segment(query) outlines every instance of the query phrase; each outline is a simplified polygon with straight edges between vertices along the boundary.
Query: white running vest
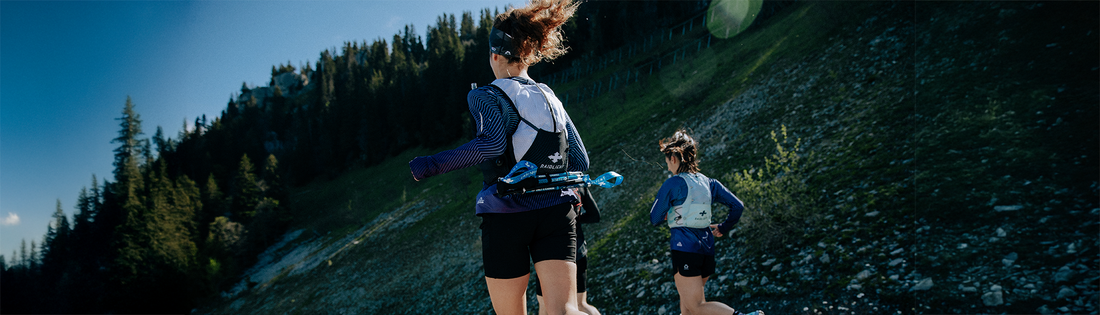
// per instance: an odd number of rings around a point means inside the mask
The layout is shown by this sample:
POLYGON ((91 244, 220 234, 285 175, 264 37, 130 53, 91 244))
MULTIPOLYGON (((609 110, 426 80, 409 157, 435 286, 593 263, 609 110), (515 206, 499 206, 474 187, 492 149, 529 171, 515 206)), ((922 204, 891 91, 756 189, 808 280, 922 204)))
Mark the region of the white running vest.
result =
MULTIPOLYGON (((548 87, 541 83, 534 85, 525 85, 511 79, 497 79, 491 83, 505 92, 514 104, 519 115, 540 129, 554 132, 565 131, 567 118, 561 102, 548 87)), ((512 137, 513 151, 516 161, 520 161, 531 146, 538 132, 521 121, 512 137)), ((568 152, 560 152, 561 156, 568 152)))
POLYGON ((704 175, 697 173, 680 173, 676 175, 684 179, 687 185, 688 193, 683 204, 671 208, 666 216, 667 223, 670 228, 680 227, 699 228, 708 228, 711 222, 712 210, 711 203, 712 205, 711 193, 709 187, 709 179, 704 175))

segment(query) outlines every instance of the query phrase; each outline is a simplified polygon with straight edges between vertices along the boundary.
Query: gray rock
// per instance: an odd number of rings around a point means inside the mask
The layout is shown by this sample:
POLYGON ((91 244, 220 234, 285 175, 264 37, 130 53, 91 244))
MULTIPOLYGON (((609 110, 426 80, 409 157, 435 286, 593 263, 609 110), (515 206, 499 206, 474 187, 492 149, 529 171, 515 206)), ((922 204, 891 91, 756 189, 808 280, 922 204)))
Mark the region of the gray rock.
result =
POLYGON ((1010 205, 1006 206, 995 206, 994 209, 996 212, 1013 211, 1017 211, 1023 209, 1023 205, 1010 205))
POLYGON ((1057 284, 1060 283, 1070 282, 1076 274, 1074 271, 1067 266, 1063 266, 1054 274, 1053 282, 1057 284))
POLYGON ((1001 238, 1006 237, 1007 234, 1006 231, 1001 228, 998 228, 996 231, 996 236, 1001 238))
POLYGON ((931 289, 933 286, 933 282, 932 278, 925 278, 913 287, 910 289, 913 291, 925 291, 931 289))
POLYGON ((962 287, 962 289, 961 290, 966 293, 973 293, 977 292, 977 288, 975 287, 962 287))
POLYGON ((769 259, 763 263, 761 265, 768 266, 774 263, 777 260, 774 258, 770 259, 769 259))
POLYGON ((820 262, 826 264, 828 264, 830 261, 830 256, 827 254, 829 253, 824 253, 819 259, 820 262))
POLYGON ((1071 288, 1066 286, 1063 286, 1059 291, 1057 295, 1057 299, 1060 299, 1073 297, 1077 296, 1077 292, 1071 288))
POLYGON ((764 277, 763 277, 760 283, 761 286, 766 285, 769 281, 769 280, 766 276, 764 277))
POLYGON ((889 266, 892 267, 904 262, 906 260, 902 258, 896 258, 888 263, 889 266))
POLYGON ((1002 291, 998 291, 988 292, 982 295, 982 300, 984 305, 989 306, 996 306, 1004 304, 1002 291))
POLYGON ((1018 257, 1018 253, 1012 252, 1002 259, 1002 263, 1006 266, 1010 266, 1015 263, 1018 257))
POLYGON ((868 270, 863 270, 856 275, 857 279, 861 280, 861 281, 866 279, 870 277, 871 276, 871 272, 868 270))
POLYGON ((1047 315, 1051 315, 1056 313, 1055 310, 1051 309, 1048 305, 1043 305, 1036 309, 1036 311, 1040 314, 1047 315))
POLYGON ((777 264, 771 268, 772 273, 773 272, 777 272, 782 270, 782 264, 777 264))

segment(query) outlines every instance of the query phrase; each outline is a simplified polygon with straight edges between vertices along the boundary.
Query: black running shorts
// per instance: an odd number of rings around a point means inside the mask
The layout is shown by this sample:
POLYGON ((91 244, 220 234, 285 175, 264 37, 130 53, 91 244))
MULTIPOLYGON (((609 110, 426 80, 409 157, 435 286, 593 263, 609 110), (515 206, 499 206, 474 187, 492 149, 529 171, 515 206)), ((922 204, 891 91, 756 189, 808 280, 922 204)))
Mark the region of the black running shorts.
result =
MULTIPOLYGON (((577 272, 576 278, 577 286, 577 293, 583 293, 587 291, 586 283, 587 273, 587 256, 581 256, 576 258, 577 272)), ((538 278, 536 276, 535 283, 535 291, 537 296, 543 296, 541 288, 541 284, 538 278)))
POLYGON ((511 279, 529 274, 532 260, 535 263, 545 260, 558 260, 575 261, 576 256, 575 211, 570 203, 563 204, 540 209, 516 213, 486 213, 481 215, 483 221, 481 225, 482 235, 482 248, 485 277, 500 279, 511 279))
POLYGON ((672 250, 671 253, 671 259, 674 269, 674 273, 678 273, 685 277, 697 277, 695 276, 708 277, 714 273, 716 265, 715 256, 672 250))

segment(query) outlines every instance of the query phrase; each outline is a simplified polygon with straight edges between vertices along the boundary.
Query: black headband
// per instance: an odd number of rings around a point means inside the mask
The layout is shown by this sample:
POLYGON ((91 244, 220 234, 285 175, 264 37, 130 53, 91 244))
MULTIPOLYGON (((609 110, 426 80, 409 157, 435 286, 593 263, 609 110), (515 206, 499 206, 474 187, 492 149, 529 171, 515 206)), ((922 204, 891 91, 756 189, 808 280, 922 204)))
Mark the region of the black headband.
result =
POLYGON ((512 42, 513 37, 496 28, 492 28, 489 38, 490 52, 495 54, 512 57, 516 56, 515 48, 512 42))

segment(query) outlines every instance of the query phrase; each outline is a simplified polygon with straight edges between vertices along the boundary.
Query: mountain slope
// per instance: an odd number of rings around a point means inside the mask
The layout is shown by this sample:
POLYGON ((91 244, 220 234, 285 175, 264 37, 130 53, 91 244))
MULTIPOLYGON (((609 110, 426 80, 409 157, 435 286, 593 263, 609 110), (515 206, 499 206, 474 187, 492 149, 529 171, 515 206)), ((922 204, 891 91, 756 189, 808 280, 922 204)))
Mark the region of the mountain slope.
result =
MULTIPOLYGON (((615 169, 627 182, 613 189, 593 189, 605 220, 586 228, 590 239, 589 301, 605 313, 676 314, 678 302, 667 260, 667 228, 649 227, 646 216, 655 191, 666 176, 655 142, 679 127, 691 128, 701 144, 702 172, 721 180, 748 206, 738 228, 718 244, 718 271, 707 285, 707 296, 741 310, 762 309, 771 313, 883 314, 892 313, 1096 313, 1098 304, 1098 224, 1097 45, 1097 3, 916 3, 814 2, 795 5, 755 29, 702 50, 635 83, 567 108, 592 154, 593 174, 615 169)), ((202 313, 485 313, 491 309, 481 270, 478 218, 472 215, 472 198, 480 187, 480 174, 470 168, 415 183, 408 177, 407 160, 436 150, 416 149, 372 168, 353 171, 331 182, 314 184, 294 192, 293 205, 304 219, 286 241, 269 250, 274 264, 243 281, 241 290, 198 310, 202 313)), ((528 308, 536 309, 532 289, 528 308)))

